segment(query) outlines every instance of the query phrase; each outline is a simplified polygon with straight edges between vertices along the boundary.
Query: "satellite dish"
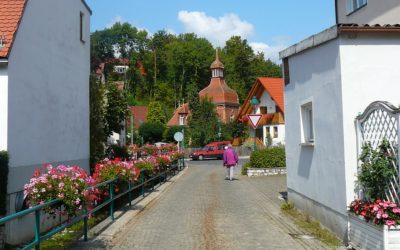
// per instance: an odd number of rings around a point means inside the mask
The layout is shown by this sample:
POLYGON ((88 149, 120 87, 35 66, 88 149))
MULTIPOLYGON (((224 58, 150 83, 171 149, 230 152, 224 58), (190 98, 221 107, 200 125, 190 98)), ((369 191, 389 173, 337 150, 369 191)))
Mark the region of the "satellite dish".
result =
POLYGON ((174 134, 174 138, 177 142, 181 142, 183 139, 183 133, 179 132, 177 132, 174 134))

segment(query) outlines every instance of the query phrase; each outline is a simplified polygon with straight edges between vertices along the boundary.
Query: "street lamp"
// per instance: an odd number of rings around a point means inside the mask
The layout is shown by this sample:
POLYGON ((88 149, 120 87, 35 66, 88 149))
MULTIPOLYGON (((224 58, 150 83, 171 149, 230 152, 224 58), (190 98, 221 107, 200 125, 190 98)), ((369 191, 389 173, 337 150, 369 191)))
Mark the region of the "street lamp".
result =
MULTIPOLYGON (((253 107, 253 114, 256 114, 256 109, 259 104, 259 100, 255 97, 257 96, 253 96, 251 100, 250 99, 250 103, 253 107)), ((254 138, 253 151, 255 151, 256 147, 256 128, 252 129, 254 130, 254 138)))

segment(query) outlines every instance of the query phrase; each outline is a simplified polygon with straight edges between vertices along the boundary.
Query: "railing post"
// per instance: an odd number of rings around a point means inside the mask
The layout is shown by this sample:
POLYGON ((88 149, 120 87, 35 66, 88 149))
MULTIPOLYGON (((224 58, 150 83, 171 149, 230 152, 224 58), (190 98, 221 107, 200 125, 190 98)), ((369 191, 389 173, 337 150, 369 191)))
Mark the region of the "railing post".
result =
POLYGON ((114 183, 112 182, 110 182, 109 187, 110 202, 110 212, 111 220, 114 221, 114 203, 113 199, 114 193, 114 183))
POLYGON ((35 250, 39 250, 40 248, 40 210, 36 210, 35 213, 35 241, 37 244, 35 246, 35 250))
POLYGON ((88 239, 88 215, 87 204, 85 204, 84 213, 85 214, 84 219, 84 241, 87 241, 88 239))
POLYGON ((145 195, 144 190, 144 177, 143 173, 140 173, 140 177, 141 189, 141 194, 144 198, 145 195))
POLYGON ((129 192, 128 192, 129 206, 131 206, 132 197, 131 196, 131 182, 129 179, 128 184, 128 188, 129 192))

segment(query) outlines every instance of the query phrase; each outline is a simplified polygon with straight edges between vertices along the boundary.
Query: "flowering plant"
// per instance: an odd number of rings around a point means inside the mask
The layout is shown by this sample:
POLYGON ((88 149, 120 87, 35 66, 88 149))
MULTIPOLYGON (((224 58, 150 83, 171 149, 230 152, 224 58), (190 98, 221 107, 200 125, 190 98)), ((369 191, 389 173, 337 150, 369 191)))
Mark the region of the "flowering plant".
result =
POLYGON ((141 151, 147 154, 148 155, 156 155, 159 150, 157 146, 148 144, 144 145, 144 146, 140 148, 140 152, 141 151))
POLYGON ((174 151, 178 150, 177 149, 177 145, 173 144, 163 144, 165 145, 161 145, 159 149, 160 149, 160 151, 164 153, 174 151))
MULTIPOLYGON (((85 202, 89 197, 84 197, 90 193, 85 192, 85 188, 94 183, 93 179, 87 175, 86 171, 76 166, 71 167, 62 165, 55 167, 51 165, 45 165, 43 169, 36 169, 29 183, 24 186, 24 194, 26 195, 28 204, 31 206, 42 204, 48 201, 56 199, 60 199, 64 207, 64 212, 71 216, 75 215, 78 211, 82 209, 85 202), (41 172, 45 170, 44 174, 41 172)), ((54 215, 57 211, 57 205, 53 206, 45 207, 45 211, 54 215)))
POLYGON ((400 209, 399 204, 394 202, 381 200, 377 200, 373 202, 369 201, 364 201, 360 199, 355 199, 349 206, 351 212, 357 215, 361 215, 367 222, 378 225, 383 225, 394 226, 400 224, 400 209))
POLYGON ((167 155, 157 155, 156 157, 155 155, 156 164, 160 170, 164 170, 169 166, 171 162, 171 158, 167 155))
POLYGON ((157 166, 157 163, 154 157, 149 157, 151 158, 144 159, 142 158, 138 160, 134 163, 135 167, 136 167, 141 170, 143 170, 154 171, 156 166, 157 166))
POLYGON ((169 155, 171 159, 171 161, 174 161, 184 157, 184 151, 177 151, 179 150, 171 152, 167 155, 169 155))
POLYGON ((126 182, 131 181, 136 181, 141 171, 133 165, 133 161, 122 161, 118 158, 112 160, 106 159, 99 163, 95 165, 95 170, 93 174, 93 178, 99 183, 117 178, 126 182))

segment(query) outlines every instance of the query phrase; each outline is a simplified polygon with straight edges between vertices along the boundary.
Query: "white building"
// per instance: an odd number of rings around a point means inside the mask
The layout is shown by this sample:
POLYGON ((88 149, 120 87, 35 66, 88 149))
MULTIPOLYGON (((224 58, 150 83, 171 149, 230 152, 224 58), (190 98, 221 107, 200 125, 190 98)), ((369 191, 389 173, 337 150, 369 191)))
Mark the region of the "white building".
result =
MULTIPOLYGON (((7 150, 10 157, 10 166, 8 186, 9 199, 8 208, 9 213, 15 213, 16 196, 23 190, 24 184, 28 182, 36 167, 40 167, 43 163, 73 165, 77 165, 89 171, 89 85, 90 63, 90 20, 91 12, 84 0, 0 0, 0 36, 3 40, 0 46, 0 150, 7 150)), ((28 231, 32 232, 33 224, 24 223, 30 218, 7 224, 7 242, 14 243, 27 239, 28 231)))
POLYGON ((251 124, 247 116, 249 114, 257 114, 262 115, 259 122, 255 135, 257 139, 265 145, 268 145, 268 137, 270 137, 272 141, 272 145, 281 145, 285 144, 285 131, 284 108, 284 85, 283 78, 258 77, 252 87, 249 93, 239 111, 237 118, 237 120, 244 122, 250 129, 251 124), (255 97, 259 103, 255 108, 251 104, 251 99, 255 97))
MULTIPOLYGON (((390 24, 400 23, 400 11, 395 16, 391 16, 392 4, 396 2, 395 10, 399 10, 400 2, 371 0, 366 5, 355 6, 350 13, 345 12, 345 0, 336 2, 340 13, 337 14, 339 21, 345 21, 352 16, 358 16, 357 10, 369 13, 371 20, 360 17, 361 22, 357 22, 357 18, 351 19, 351 23, 358 23, 358 25, 339 24, 290 47, 280 53, 284 65, 285 89, 286 147, 288 198, 298 207, 319 220, 345 240, 347 239, 347 206, 355 197, 355 182, 358 161, 355 117, 371 103, 378 100, 388 101, 396 105, 400 104, 399 92, 400 66, 398 61, 400 57, 400 28, 395 25, 382 26, 362 25, 374 21, 373 9, 379 1, 380 10, 387 7, 390 18, 385 18, 379 13, 381 19, 390 24)), ((349 5, 355 1, 349 1, 349 5)))

